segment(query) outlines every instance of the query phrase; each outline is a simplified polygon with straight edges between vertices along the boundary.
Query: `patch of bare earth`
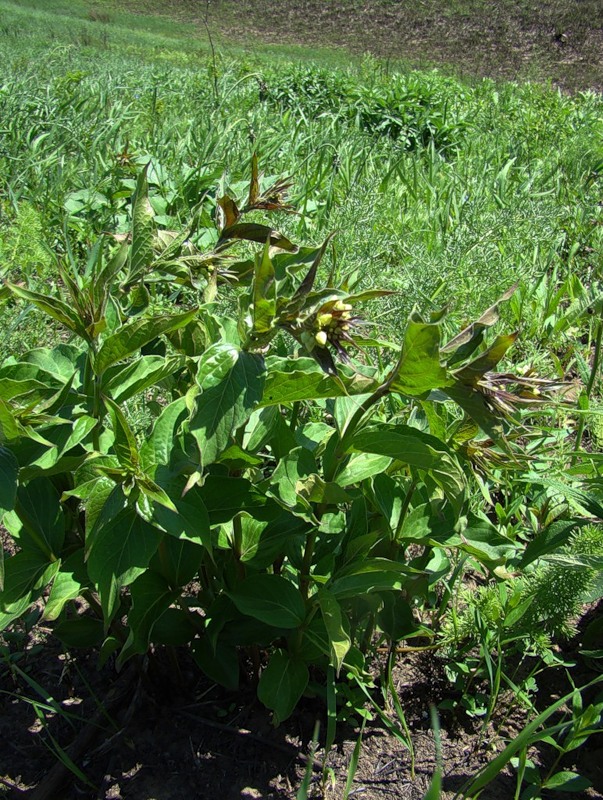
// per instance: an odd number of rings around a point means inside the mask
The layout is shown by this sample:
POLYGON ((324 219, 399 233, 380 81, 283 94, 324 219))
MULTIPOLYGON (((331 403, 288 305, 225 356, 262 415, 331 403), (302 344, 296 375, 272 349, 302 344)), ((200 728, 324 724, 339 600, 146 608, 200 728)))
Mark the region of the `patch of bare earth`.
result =
MULTIPOLYGON (((324 740, 326 717, 323 701, 305 697, 293 717, 275 730, 250 681, 234 694, 205 680, 186 653, 160 651, 147 658, 130 661, 119 675, 110 664, 98 670, 96 653, 64 652, 44 627, 35 627, 29 632, 17 629, 8 643, 9 661, 19 668, 0 667, 0 796, 38 800, 201 800, 218 797, 227 800, 293 800, 308 768, 312 774, 309 798, 341 798, 359 729, 348 723, 339 723, 335 744, 327 758, 329 781, 323 782, 324 740), (78 780, 63 764, 53 747, 51 736, 83 772, 90 784, 78 780), (47 691, 42 722, 32 702, 43 699, 23 673, 47 691), (312 761, 307 757, 316 721, 321 723, 320 743, 312 761)), ((421 800, 436 768, 435 742, 430 720, 430 706, 453 696, 440 659, 422 652, 402 655, 393 677, 412 737, 414 752, 414 775, 409 750, 376 719, 365 726, 361 754, 351 796, 371 800, 421 800)), ((463 713, 441 712, 444 800, 448 800, 523 727, 528 715, 510 692, 500 697, 494 717, 487 726, 463 713)), ((603 800, 601 766, 602 736, 595 736, 562 767, 574 768, 591 779, 594 787, 585 796, 592 800, 603 800)), ((543 681, 536 703, 543 708, 570 689, 562 670, 543 681)), ((513 774, 506 770, 487 789, 488 800, 507 800, 515 794, 513 774)), ((580 685, 593 676, 582 662, 573 678, 580 685)), ((537 764, 550 764, 551 749, 530 753, 537 764)))

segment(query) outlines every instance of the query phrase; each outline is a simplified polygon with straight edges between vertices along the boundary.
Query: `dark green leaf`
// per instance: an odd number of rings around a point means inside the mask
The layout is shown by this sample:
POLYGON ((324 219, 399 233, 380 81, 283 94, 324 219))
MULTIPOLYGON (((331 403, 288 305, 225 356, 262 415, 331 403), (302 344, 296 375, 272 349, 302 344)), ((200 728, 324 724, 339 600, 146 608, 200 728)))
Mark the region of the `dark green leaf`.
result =
POLYGON ((106 338, 101 346, 95 359, 94 368, 97 375, 102 375, 105 370, 117 362, 137 353, 144 345, 163 334, 183 327, 196 317, 197 311, 194 309, 185 313, 174 315, 165 315, 147 318, 136 319, 124 325, 115 333, 106 338))
POLYGON ((147 172, 150 161, 138 176, 132 212, 132 244, 130 252, 128 281, 134 281, 146 272, 153 259, 153 226, 154 212, 148 198, 148 191, 147 172))
POLYGON ((273 626, 286 629, 298 627, 305 620, 305 606, 299 590, 289 581, 280 576, 269 574, 258 574, 247 578, 228 594, 240 612, 273 626))
POLYGON ((147 567, 160 542, 162 535, 158 530, 145 521, 131 508, 126 507, 109 520, 104 520, 101 513, 91 536, 92 542, 88 557, 88 568, 91 579, 97 584, 106 623, 111 621, 118 608, 120 589, 132 583, 147 567))
POLYGON ((428 471, 434 481, 444 489, 449 497, 455 499, 462 497, 466 483, 464 474, 454 455, 441 440, 409 426, 384 423, 362 429, 355 434, 351 442, 351 449, 387 456, 398 460, 410 466, 428 471))
POLYGON ((163 505, 155 507, 154 514, 155 519, 170 536, 187 541, 193 544, 203 544, 211 553, 212 545, 209 516, 198 486, 194 486, 182 497, 183 481, 177 481, 169 485, 169 495, 173 500, 176 510, 172 511, 163 505))
POLYGON ((271 330, 273 326, 276 312, 276 281, 275 274, 269 251, 269 243, 267 242, 261 255, 256 256, 254 276, 252 287, 253 317, 253 324, 252 335, 265 333, 271 330))
POLYGON ((132 606, 128 614, 129 635, 117 660, 118 668, 129 658, 138 653, 145 653, 148 648, 154 626, 158 619, 168 608, 177 596, 178 592, 172 590, 164 578, 148 570, 139 576, 130 586, 130 592, 132 600, 132 606))
POLYGON ((17 487, 19 468, 17 460, 12 452, 4 447, 0 446, 0 522, 4 513, 13 509, 15 505, 17 493, 17 487))
POLYGON ((258 697, 263 704, 274 712, 274 724, 278 725, 290 716, 306 688, 309 677, 308 668, 303 662, 291 657, 291 655, 281 650, 277 650, 272 655, 268 666, 263 670, 258 687, 258 697))
POLYGON ((104 636, 104 628, 102 620, 86 616, 78 616, 77 618, 61 620, 53 629, 53 635, 68 648, 93 648, 98 646, 102 643, 104 636))
POLYGON ((402 588, 408 575, 416 574, 416 570, 385 558, 374 558, 363 560, 337 572, 328 584, 329 591, 337 599, 351 598, 368 593, 402 588))
POLYGON ((57 561, 52 564, 40 552, 21 550, 6 560, 4 566, 5 571, 4 588, 0 597, 0 610, 4 612, 12 605, 31 595, 32 590, 42 587, 51 577, 46 574, 49 567, 53 567, 53 574, 57 572, 61 563, 57 561))
POLYGON ((198 544, 185 539, 178 539, 172 536, 168 536, 163 538, 150 564, 152 570, 161 575, 172 589, 184 586, 193 580, 196 575, 204 556, 204 548, 198 544))
POLYGON ((63 562, 60 569, 55 578, 44 609, 44 619, 51 621, 58 618, 67 602, 80 596, 82 592, 82 587, 88 583, 84 558, 84 553, 82 549, 78 549, 63 562))
POLYGON ((515 341, 519 334, 499 335, 492 345, 486 350, 466 365, 452 373, 455 379, 468 386, 476 386, 478 382, 486 372, 491 372, 515 341))
POLYGON ((141 447, 140 456, 142 467, 148 474, 154 475, 156 466, 169 464, 171 454, 178 429, 187 412, 186 397, 181 397, 166 406, 155 421, 152 431, 141 447))
POLYGON ((338 601, 331 595, 327 589, 321 589, 318 594, 318 600, 323 619, 329 640, 331 665, 336 669, 337 676, 351 645, 351 641, 349 633, 344 624, 344 618, 338 601))
POLYGON ((542 789, 554 790, 558 792, 583 792, 592 786, 591 781, 577 773, 569 771, 563 771, 555 774, 542 784, 542 789))
POLYGON ((87 338, 84 324, 80 319, 76 311, 73 310, 71 306, 63 301, 51 296, 28 290, 22 287, 7 283, 10 290, 17 296, 32 303, 38 308, 73 332, 84 338, 87 338))
POLYGON ((65 535, 65 523, 63 511, 60 505, 58 493, 50 480, 46 478, 38 478, 23 486, 19 486, 15 510, 22 526, 20 533, 20 538, 23 546, 32 546, 48 559, 52 554, 56 555, 60 553, 65 535))
POLYGON ((509 557, 515 553, 516 547, 511 540, 499 533, 496 527, 484 516, 469 513, 467 526, 462 532, 462 542, 459 547, 487 566, 499 565, 504 563, 509 557))
POLYGON ((265 376, 264 362, 261 356, 240 351, 236 362, 224 378, 216 385, 203 391, 196 399, 196 405, 188 425, 190 433, 195 437, 200 451, 201 460, 204 465, 211 464, 228 447, 232 435, 249 417, 252 411, 261 400, 265 376))
POLYGON ((162 356, 148 355, 141 357, 134 362, 125 366, 121 365, 109 369, 104 373, 102 389, 103 393, 109 397, 117 403, 121 403, 153 386, 182 367, 185 360, 181 357, 166 358, 162 356))
POLYGON ((265 225, 254 223, 238 223, 222 230, 219 243, 234 239, 240 239, 257 242, 263 244, 269 239, 270 245, 294 253, 298 251, 298 247, 277 231, 265 225))
POLYGON ((440 324, 425 323, 421 321, 417 321, 411 317, 406 330, 401 355, 396 368, 396 374, 391 386, 391 390, 413 397, 426 397, 432 390, 444 387, 451 382, 447 375, 445 368, 441 365, 439 348, 440 336, 440 324))
POLYGON ((113 446, 121 467, 134 474, 137 471, 139 463, 139 457, 138 448, 135 437, 128 424, 124 414, 116 403, 105 397, 103 400, 111 418, 114 436, 114 441, 113 446))
POLYGON ((193 642, 191 650, 196 663, 211 680, 223 686, 230 691, 236 691, 239 686, 239 657, 237 649, 234 645, 218 641, 215 650, 212 646, 208 636, 202 636, 193 642))

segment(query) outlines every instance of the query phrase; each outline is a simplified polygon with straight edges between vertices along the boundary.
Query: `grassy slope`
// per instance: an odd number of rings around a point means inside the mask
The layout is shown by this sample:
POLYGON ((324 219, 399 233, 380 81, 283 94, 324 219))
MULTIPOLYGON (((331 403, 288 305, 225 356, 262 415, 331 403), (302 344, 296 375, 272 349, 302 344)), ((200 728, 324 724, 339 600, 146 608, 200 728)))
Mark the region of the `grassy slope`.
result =
MULTIPOLYGON (((532 79, 548 81, 567 89, 603 88, 603 4, 598 0, 550 0, 540 3, 529 0, 423 0, 419 2, 399 0, 240 0, 236 3, 215 0, 209 4, 209 17, 213 27, 231 40, 250 46, 250 39, 286 45, 300 44, 310 48, 337 47, 421 66, 440 66, 464 76, 487 76, 508 79, 532 79)), ((129 6, 170 12, 200 24, 205 12, 205 3, 198 0, 129 0, 129 6)))
MULTIPOLYGON (((277 221, 295 239, 318 242, 332 229, 339 230, 335 252, 340 275, 357 270, 365 283, 399 289, 401 294, 382 302, 381 320, 398 330, 414 303, 425 308, 448 301, 459 321, 479 311, 518 278, 529 288, 540 275, 556 270, 562 276, 575 272, 589 281, 600 253, 601 101, 595 94, 571 99, 535 86, 516 87, 485 82, 468 86, 436 74, 406 74, 392 83, 378 63, 368 61, 337 73, 275 61, 271 50, 234 51, 219 47, 217 67, 220 105, 215 104, 207 45, 190 26, 164 18, 133 16, 111 4, 103 4, 105 23, 89 2, 22 0, 18 5, 2 0, 4 32, 0 46, 6 73, 0 108, 5 126, 0 174, 5 202, 5 252, 15 252, 15 208, 27 204, 39 214, 46 243, 61 240, 65 214, 78 191, 97 191, 100 207, 80 209, 66 219, 73 236, 85 246, 102 230, 119 229, 124 223, 123 206, 131 190, 131 178, 116 166, 116 157, 127 145, 141 163, 152 156, 157 166, 157 188, 168 225, 175 225, 202 191, 214 190, 223 171, 233 183, 245 175, 252 148, 258 149, 263 167, 269 174, 293 174, 295 181, 294 200, 306 215, 277 221), (447 154, 430 148, 407 151, 399 139, 374 135, 355 120, 341 118, 341 93, 331 81, 346 80, 349 108, 368 90, 375 117, 407 106, 411 116, 424 107, 438 126, 444 117, 453 127, 458 147, 447 154), (284 91, 286 106, 258 102, 258 77, 274 95, 284 91), (319 101, 307 94, 314 87, 325 96, 319 101), (396 89, 399 101, 387 93, 396 89)), ((514 326, 528 313, 533 316, 536 340, 541 309, 527 306, 511 314, 514 326)))

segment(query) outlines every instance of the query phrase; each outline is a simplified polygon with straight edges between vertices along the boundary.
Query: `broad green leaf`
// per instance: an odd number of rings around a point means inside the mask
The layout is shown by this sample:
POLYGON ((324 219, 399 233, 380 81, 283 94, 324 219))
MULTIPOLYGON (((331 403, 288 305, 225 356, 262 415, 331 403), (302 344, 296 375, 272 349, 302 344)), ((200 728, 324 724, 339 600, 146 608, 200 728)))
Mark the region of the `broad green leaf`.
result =
POLYGON ((159 524, 170 536, 196 544, 203 544, 211 553, 212 547, 212 542, 209 516, 198 486, 193 487, 182 497, 183 481, 169 484, 169 495, 176 508, 176 512, 169 510, 164 504, 155 506, 154 517, 159 524))
POLYGON ((442 441, 431 435, 402 424, 396 425, 382 423, 359 430, 352 438, 350 448, 354 450, 387 456, 413 467, 427 471, 438 485, 442 487, 449 497, 456 500, 463 495, 466 485, 464 473, 455 456, 442 441))
POLYGON ((326 482, 317 474, 312 474, 305 478, 298 480, 296 484, 296 491, 299 497, 302 497, 310 503, 314 503, 330 505, 338 505, 350 502, 351 498, 349 494, 337 483, 331 482, 326 482))
POLYGON ((12 452, 4 447, 0 446, 0 523, 5 512, 10 511, 15 507, 16 502, 19 467, 17 460, 12 452))
POLYGON ((131 508, 126 507, 109 520, 103 520, 103 513, 98 517, 96 526, 91 535, 92 542, 88 557, 88 570, 91 579, 97 584, 106 624, 111 621, 119 606, 119 593, 122 587, 127 586, 145 571, 162 538, 162 533, 145 521, 131 508))
POLYGON ((239 686, 239 655, 237 647, 233 644, 218 641, 214 649, 208 636, 201 636, 193 641, 191 649, 194 659, 203 672, 213 681, 223 686, 230 691, 236 691, 239 686))
POLYGON ((0 398, 6 401, 12 401, 21 406, 27 405, 31 407, 48 398, 55 393, 55 387, 46 385, 40 381, 34 379, 20 380, 11 379, 0 375, 0 398))
POLYGON ((572 520, 562 520, 554 522, 537 535, 533 540, 529 542, 523 554, 521 561, 521 567, 523 568, 542 556, 556 551, 561 547, 566 544, 577 527, 582 521, 574 519, 572 520))
POLYGON ((391 641, 399 641, 410 636, 416 632, 417 628, 417 624, 414 618, 412 609, 409 603, 399 593, 385 593, 383 596, 383 606, 379 612, 377 620, 380 628, 387 636, 391 641))
POLYGON ((282 513, 275 519, 267 521, 257 519, 246 513, 240 514, 241 522, 241 550, 240 561, 248 564, 254 569, 264 569, 272 564, 279 555, 288 550, 296 540, 303 539, 307 531, 307 523, 302 520, 287 513, 282 513))
POLYGON ((15 511, 21 524, 19 536, 21 547, 28 548, 32 546, 49 560, 60 553, 65 535, 65 521, 63 511, 60 505, 58 493, 49 479, 41 477, 31 481, 25 486, 20 486, 17 493, 17 500, 15 511))
POLYGON ((45 313, 78 335, 84 338, 88 338, 86 333, 85 326, 71 306, 63 301, 51 296, 28 290, 22 287, 7 283, 8 288, 17 296, 30 302, 45 313))
POLYGON ((63 562, 53 582, 52 587, 44 608, 43 619, 50 621, 57 619, 61 613, 66 603, 80 596, 82 592, 82 587, 87 584, 87 577, 83 549, 78 549, 63 562))
POLYGON ((205 480, 202 487, 193 487, 184 499, 194 492, 198 493, 208 514, 211 526, 231 521, 237 513, 247 510, 255 517, 261 508, 266 505, 267 499, 251 482, 244 478, 222 477, 209 475, 205 480))
POLYGON ((376 506, 382 515, 391 531, 395 531, 397 528, 406 493, 402 487, 393 478, 386 474, 383 474, 375 476, 371 482, 372 497, 376 506))
POLYGON ((467 527, 462 531, 460 548, 487 566, 500 565, 516 552, 516 545, 509 539, 501 534, 497 529, 485 516, 474 514, 469 514, 467 527))
POLYGON ((244 450, 236 444, 233 444, 224 451, 219 458, 219 463, 224 464, 228 467, 231 472, 238 470, 243 470, 248 467, 261 467, 264 463, 262 456, 256 456, 244 450))
MULTIPOLYGON (((43 471, 45 475, 50 475, 57 471, 56 466, 59 462, 64 465, 65 471, 69 471, 68 461, 62 458, 65 454, 70 452, 87 438, 98 422, 92 417, 85 415, 72 422, 58 423, 49 430, 43 429, 46 438, 51 446, 43 449, 42 453, 38 456, 32 453, 28 465, 22 468, 23 479, 26 479, 43 471)), ((73 455, 76 461, 84 459, 88 456, 80 447, 80 456, 73 455)))
POLYGON ((239 357, 240 350, 233 345, 225 342, 219 342, 210 346, 200 357, 198 367, 196 378, 197 383, 203 391, 210 389, 220 384, 223 379, 227 377, 230 372, 237 362, 239 357))
POLYGON ((312 516, 312 510, 309 502, 299 491, 302 480, 317 472, 318 468, 312 453, 305 448, 299 447, 294 449, 280 461, 273 473, 267 492, 286 507, 295 513, 308 516, 312 516))
POLYGON ((183 327, 196 317, 197 311, 194 309, 184 313, 173 315, 164 315, 147 318, 136 319, 124 325, 113 334, 106 338, 99 350, 94 361, 94 368, 97 375, 102 375, 104 371, 114 364, 138 352, 144 345, 163 334, 183 327))
POLYGON ((86 514, 85 521, 85 526, 86 542, 91 533, 101 512, 106 511, 110 508, 112 513, 118 514, 124 506, 125 499, 121 491, 120 487, 116 487, 114 481, 104 476, 99 476, 92 481, 90 487, 86 486, 86 493, 84 497, 86 514))
POLYGON ((173 512, 177 511, 176 506, 164 489, 147 475, 137 475, 136 480, 136 485, 147 499, 155 503, 165 507, 173 512))
POLYGON ((23 356, 23 360, 38 366, 46 372, 52 374, 58 379, 58 383, 62 384, 70 379, 79 363, 84 362, 85 355, 80 348, 70 344, 61 343, 51 349, 45 348, 35 348, 23 356))
POLYGON ((178 539, 172 536, 168 536, 163 538, 150 564, 153 571, 161 575, 172 589, 184 586, 193 580, 196 575, 204 556, 204 549, 199 543, 184 539, 178 539))
POLYGON ((18 439, 25 431, 25 430, 15 417, 11 409, 6 402, 0 399, 0 444, 18 439))
POLYGON ((560 792, 583 792, 592 786, 591 781, 575 772, 569 771, 561 771, 552 776, 542 784, 542 789, 553 790, 560 792))
POLYGON ((77 618, 65 619, 60 620, 53 628, 53 635, 68 648, 85 648, 87 649, 97 647, 102 643, 104 636, 104 629, 102 620, 86 616, 78 616, 77 618))
POLYGON ((451 399, 491 438, 495 441, 500 440, 503 430, 501 421, 498 415, 494 413, 487 403, 484 395, 473 387, 465 385, 461 381, 457 381, 454 385, 443 388, 444 393, 451 399))
POLYGON ((132 473, 137 472, 140 459, 136 439, 128 424, 124 414, 116 403, 108 398, 104 396, 103 401, 110 415, 114 436, 113 448, 118 459, 121 467, 132 473))
POLYGON ((330 660, 338 675, 347 653, 351 645, 351 641, 349 633, 344 625, 344 619, 339 602, 325 589, 321 589, 318 594, 318 601, 327 633, 329 638, 330 652, 330 660))
POLYGON ((26 613, 40 592, 29 591, 22 598, 14 603, 4 605, 0 602, 0 631, 3 631, 16 620, 26 613))
POLYGON ((265 225, 254 223, 238 223, 222 230, 219 243, 234 239, 239 239, 257 242, 263 244, 269 239, 270 246, 279 248, 286 251, 295 253, 300 249, 288 239, 277 231, 265 225))
POLYGON ((328 375, 316 367, 316 361, 308 358, 292 359, 271 359, 267 362, 268 372, 260 406, 265 406, 325 398, 342 397, 348 395, 365 394, 377 387, 377 382, 373 379, 358 373, 348 376, 344 368, 339 370, 339 377, 328 375))
POLYGON ((140 452, 141 465, 147 474, 154 475, 156 466, 169 464, 174 442, 180 424, 184 419, 187 413, 186 397, 181 397, 166 406, 155 421, 152 431, 141 447, 140 452))
POLYGON ((60 562, 56 561, 51 565, 41 552, 30 550, 21 550, 6 560, 4 565, 5 571, 4 587, 0 599, 0 610, 4 612, 13 604, 17 603, 30 596, 32 591, 43 586, 42 577, 46 580, 48 567, 54 567, 54 573, 60 568, 60 562))
POLYGON ((132 606, 128 614, 128 622, 129 632, 128 637, 117 659, 117 667, 123 665, 127 659, 138 653, 143 653, 147 651, 155 623, 177 597, 178 593, 171 589, 164 577, 148 570, 140 575, 131 585, 129 590, 132 600, 132 606))
POLYGON ((129 256, 129 270, 128 281, 134 281, 146 272, 153 259, 153 228, 154 212, 148 198, 148 191, 147 172, 149 164, 148 163, 138 177, 132 212, 132 243, 129 256))
POLYGON ((134 396, 157 384, 166 377, 172 374, 184 365, 184 358, 178 357, 167 358, 162 356, 149 355, 141 357, 131 364, 117 366, 106 371, 103 377, 102 392, 117 403, 122 403, 134 396))
POLYGON ((247 578, 239 584, 235 590, 227 593, 240 612, 273 626, 286 629, 298 627, 305 619, 305 607, 304 602, 299 591, 291 582, 280 576, 269 574, 258 574, 247 578))
POLYGON ((332 577, 327 586, 332 596, 338 599, 351 598, 368 593, 402 588, 408 575, 417 574, 416 570, 385 558, 371 558, 352 565, 338 572, 332 577))
POLYGON ((401 354, 396 369, 396 375, 390 387, 392 391, 396 391, 412 397, 426 397, 432 390, 446 386, 450 382, 445 369, 441 364, 439 347, 440 339, 440 324, 427 323, 415 320, 411 317, 407 326, 401 354))
POLYGON ((154 643, 176 647, 185 645, 194 640, 199 628, 194 624, 193 619, 190 614, 180 608, 170 607, 163 612, 158 618, 153 628, 152 637, 154 643))
POLYGON ((514 334, 498 336, 492 345, 485 351, 479 355, 473 360, 464 366, 454 371, 452 375, 463 384, 471 386, 476 386, 485 373, 492 371, 508 350, 514 343, 517 338, 518 334, 514 334))
POLYGON ((274 267, 270 258, 269 243, 267 242, 261 255, 256 255, 254 276, 252 288, 253 316, 253 327, 251 335, 268 333, 273 327, 276 311, 276 281, 274 267))
POLYGON ((306 664, 294 658, 288 653, 278 649, 272 655, 268 665, 263 671, 258 686, 258 697, 265 706, 274 712, 274 724, 278 725, 290 716, 306 688, 309 678, 309 673, 306 664))
POLYGON ((453 508, 445 501, 434 500, 430 503, 420 505, 412 509, 405 517, 399 535, 399 540, 405 543, 412 542, 428 546, 455 545, 460 544, 462 540, 457 531, 458 521, 453 508))
POLYGON ((196 405, 188 424, 189 431, 196 439, 203 465, 211 464, 228 447, 232 435, 249 417, 254 408, 261 400, 265 376, 264 362, 262 356, 240 351, 236 362, 224 378, 216 385, 203 391, 196 399, 196 405))

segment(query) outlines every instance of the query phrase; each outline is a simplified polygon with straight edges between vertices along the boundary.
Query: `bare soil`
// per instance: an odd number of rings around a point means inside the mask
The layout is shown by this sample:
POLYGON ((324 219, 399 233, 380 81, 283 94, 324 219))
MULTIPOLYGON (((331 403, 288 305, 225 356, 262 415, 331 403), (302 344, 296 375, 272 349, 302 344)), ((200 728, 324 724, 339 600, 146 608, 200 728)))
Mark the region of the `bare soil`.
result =
MULTIPOLYGON (((316 698, 304 698, 292 718, 275 730, 269 714, 257 700, 251 682, 236 693, 227 692, 204 678, 185 652, 159 651, 146 658, 130 662, 119 675, 110 663, 98 670, 96 653, 64 652, 46 628, 34 626, 29 633, 16 631, 7 637, 11 657, 0 670, 0 797, 40 800, 244 800, 294 800, 307 769, 312 774, 308 798, 342 798, 359 729, 352 723, 338 723, 336 742, 325 762, 324 743, 326 716, 323 702, 316 698), (87 785, 65 767, 58 746, 70 756, 89 781, 87 785), (321 725, 318 748, 312 760, 310 744, 317 720, 321 725), (330 770, 326 786, 322 779, 323 762, 330 770)), ((402 655, 395 672, 395 684, 408 721, 415 752, 414 776, 409 750, 376 719, 365 725, 361 754, 350 796, 370 800, 421 800, 436 768, 435 742, 430 720, 430 706, 454 695, 444 673, 444 662, 430 653, 411 653, 402 655)), ((510 692, 500 697, 494 717, 484 730, 482 721, 464 715, 440 712, 444 783, 443 800, 448 800, 523 727, 528 715, 510 692)), ((582 795, 565 793, 563 797, 603 800, 603 735, 593 737, 562 766, 589 777, 594 787, 582 795)), ((543 709, 570 688, 562 669, 543 679, 535 702, 543 709)), ((508 770, 485 790, 488 800, 510 800, 515 794, 515 780, 508 770)), ((578 659, 573 678, 579 686, 594 676, 588 665, 578 659)), ((550 764, 551 749, 535 750, 530 754, 537 764, 550 764)), ((565 657, 576 656, 569 647, 565 657)))
POLYGON ((603 3, 599 0, 449 0, 269 0, 214 0, 208 3, 201 0, 132 0, 135 7, 174 16, 197 24, 200 36, 206 36, 205 20, 215 36, 226 42, 235 42, 251 51, 259 44, 300 45, 311 48, 337 48, 361 55, 366 54, 416 67, 438 67, 466 78, 489 77, 500 79, 543 81, 569 91, 589 89, 603 91, 603 3))

